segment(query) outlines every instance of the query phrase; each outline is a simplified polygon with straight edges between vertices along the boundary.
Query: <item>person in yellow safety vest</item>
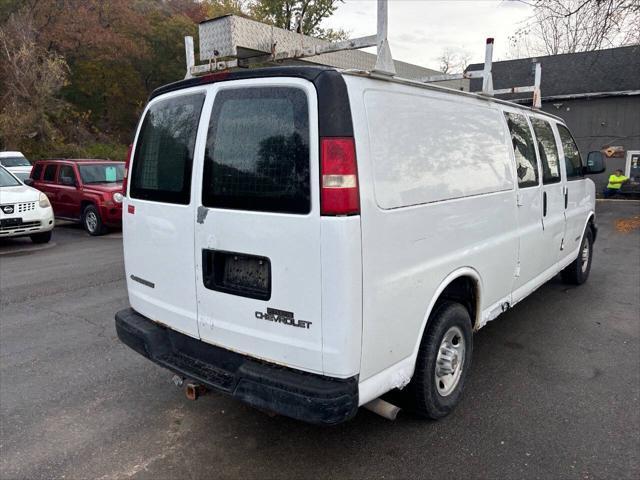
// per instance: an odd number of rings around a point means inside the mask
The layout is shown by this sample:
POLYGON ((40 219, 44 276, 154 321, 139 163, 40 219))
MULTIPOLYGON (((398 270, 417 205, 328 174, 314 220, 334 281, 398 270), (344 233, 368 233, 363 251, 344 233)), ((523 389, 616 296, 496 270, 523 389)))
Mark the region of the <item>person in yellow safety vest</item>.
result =
POLYGON ((623 175, 622 170, 618 169, 609 177, 609 182, 604 192, 605 199, 614 195, 619 193, 623 183, 624 183, 630 179, 623 175))

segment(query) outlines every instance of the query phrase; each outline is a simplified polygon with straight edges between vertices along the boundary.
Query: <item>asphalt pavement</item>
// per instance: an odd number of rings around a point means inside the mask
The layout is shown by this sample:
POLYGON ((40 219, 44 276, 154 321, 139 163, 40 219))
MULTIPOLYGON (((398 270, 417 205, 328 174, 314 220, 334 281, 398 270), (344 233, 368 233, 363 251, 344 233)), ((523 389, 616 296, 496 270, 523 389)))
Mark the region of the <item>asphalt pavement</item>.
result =
POLYGON ((127 305, 120 233, 94 238, 72 224, 56 227, 51 245, 33 247, 28 239, 0 240, 0 479, 37 479, 306 478, 542 478, 547 479, 640 478, 640 250, 640 203, 598 202, 598 222, 600 227, 590 279, 584 286, 570 287, 555 279, 481 330, 474 338, 473 366, 462 403, 452 415, 437 422, 420 420, 402 412, 394 423, 362 409, 354 420, 336 427, 322 428, 262 413, 215 392, 191 403, 171 381, 172 375, 121 344, 115 334, 114 313, 127 305))

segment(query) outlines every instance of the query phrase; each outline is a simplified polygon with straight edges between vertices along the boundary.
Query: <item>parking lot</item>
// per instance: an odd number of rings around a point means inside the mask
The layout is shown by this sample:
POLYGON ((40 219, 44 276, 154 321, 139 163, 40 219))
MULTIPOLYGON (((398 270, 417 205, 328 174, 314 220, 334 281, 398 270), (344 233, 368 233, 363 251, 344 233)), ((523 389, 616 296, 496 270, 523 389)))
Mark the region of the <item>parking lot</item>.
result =
POLYGON ((353 421, 333 428, 319 428, 280 417, 271 417, 213 392, 192 403, 171 382, 172 375, 121 344, 115 334, 113 315, 127 304, 120 232, 93 238, 71 223, 57 227, 50 245, 34 246, 26 239, 0 241, 0 402, 1 412, 0 479, 79 478, 463 478, 637 478, 640 474, 640 230, 631 221, 640 215, 640 202, 599 202, 598 207, 599 232, 590 280, 580 288, 569 287, 555 279, 480 331, 475 338, 473 367, 462 404, 452 415, 438 422, 422 421, 402 412, 394 423, 362 409, 353 421))

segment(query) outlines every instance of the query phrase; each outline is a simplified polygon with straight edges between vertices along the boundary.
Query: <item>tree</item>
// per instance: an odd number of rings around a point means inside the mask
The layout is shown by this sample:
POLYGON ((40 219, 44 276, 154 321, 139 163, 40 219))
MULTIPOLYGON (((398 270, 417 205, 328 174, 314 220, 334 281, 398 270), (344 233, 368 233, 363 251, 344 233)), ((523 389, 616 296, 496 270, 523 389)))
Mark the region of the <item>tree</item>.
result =
POLYGON ((531 18, 509 38, 512 57, 543 55, 580 52, 640 43, 640 0, 532 0, 523 2, 533 6, 534 12, 531 18))
POLYGON ((256 20, 274 25, 281 28, 303 34, 332 41, 342 40, 348 38, 348 33, 343 30, 324 29, 320 26, 323 20, 331 16, 344 0, 253 0, 249 5, 249 15, 256 20))
POLYGON ((25 142, 45 142, 53 139, 60 134, 55 124, 56 118, 64 109, 66 104, 56 97, 61 88, 66 84, 68 76, 68 67, 64 59, 57 53, 48 51, 36 44, 36 31, 28 14, 11 14, 5 24, 0 27, 0 82, 2 95, 0 99, 0 142, 4 148, 18 148, 25 142))
POLYGON ((464 72, 471 59, 471 55, 468 51, 459 49, 457 51, 450 48, 445 48, 438 59, 440 63, 440 71, 445 74, 448 74, 456 72, 464 72))

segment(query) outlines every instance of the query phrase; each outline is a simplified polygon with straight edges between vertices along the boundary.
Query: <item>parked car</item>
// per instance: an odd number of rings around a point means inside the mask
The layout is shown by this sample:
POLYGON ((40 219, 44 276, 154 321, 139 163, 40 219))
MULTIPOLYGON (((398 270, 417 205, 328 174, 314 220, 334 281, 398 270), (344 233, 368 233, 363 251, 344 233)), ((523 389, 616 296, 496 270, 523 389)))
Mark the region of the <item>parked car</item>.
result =
POLYGON ((46 195, 32 187, 26 185, 6 168, 0 165, 0 238, 29 236, 34 243, 46 243, 50 241, 55 222, 51 205, 46 195))
POLYGON ((31 163, 25 157, 21 152, 15 151, 4 151, 0 153, 0 165, 6 168, 10 172, 21 180, 23 181, 29 177, 32 167, 31 163))
POLYGON ((115 314, 118 337, 131 348, 187 380, 192 398, 201 386, 224 392, 258 408, 314 423, 333 424, 352 418, 358 408, 397 388, 413 412, 434 419, 448 415, 459 401, 472 363, 473 332, 515 305, 559 272, 568 283, 581 284, 588 279, 596 236, 594 183, 583 175, 602 171, 602 157, 584 167, 578 149, 562 118, 499 99, 378 75, 319 67, 280 67, 232 72, 181 81, 153 92, 136 132, 124 203, 123 236, 127 287, 131 307, 115 314))
POLYGON ((51 202, 56 218, 80 222, 91 236, 105 234, 108 228, 120 228, 122 216, 122 183, 124 172, 124 163, 104 160, 55 159, 57 160, 42 160, 35 163, 30 179, 32 185, 46 194, 51 202))

